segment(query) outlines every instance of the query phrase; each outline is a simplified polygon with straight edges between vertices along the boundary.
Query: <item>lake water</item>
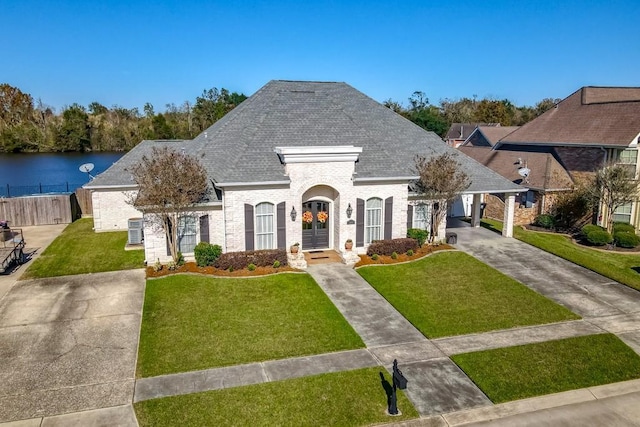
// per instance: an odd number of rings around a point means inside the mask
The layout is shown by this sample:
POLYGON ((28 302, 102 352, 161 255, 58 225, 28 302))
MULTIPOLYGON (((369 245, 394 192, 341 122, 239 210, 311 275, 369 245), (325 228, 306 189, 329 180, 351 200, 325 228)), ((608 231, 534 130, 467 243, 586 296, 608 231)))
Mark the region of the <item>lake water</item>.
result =
POLYGON ((72 191, 86 183, 90 180, 88 174, 79 171, 79 166, 85 163, 92 163, 96 166, 90 173, 94 176, 104 171, 126 153, 118 153, 62 153, 0 154, 0 196, 14 196, 41 193, 63 192, 72 191))

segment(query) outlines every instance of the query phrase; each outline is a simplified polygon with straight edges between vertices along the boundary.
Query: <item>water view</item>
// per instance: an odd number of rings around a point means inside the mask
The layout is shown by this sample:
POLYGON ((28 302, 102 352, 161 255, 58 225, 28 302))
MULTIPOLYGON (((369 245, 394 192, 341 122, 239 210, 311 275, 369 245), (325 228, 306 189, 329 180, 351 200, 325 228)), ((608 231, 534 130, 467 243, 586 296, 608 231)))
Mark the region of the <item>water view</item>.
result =
POLYGON ((85 163, 93 163, 96 167, 90 172, 94 176, 103 172, 125 154, 120 152, 118 153, 60 153, 0 154, 0 197, 13 197, 21 195, 44 193, 56 193, 73 191, 90 180, 88 174, 79 171, 79 166, 85 163))

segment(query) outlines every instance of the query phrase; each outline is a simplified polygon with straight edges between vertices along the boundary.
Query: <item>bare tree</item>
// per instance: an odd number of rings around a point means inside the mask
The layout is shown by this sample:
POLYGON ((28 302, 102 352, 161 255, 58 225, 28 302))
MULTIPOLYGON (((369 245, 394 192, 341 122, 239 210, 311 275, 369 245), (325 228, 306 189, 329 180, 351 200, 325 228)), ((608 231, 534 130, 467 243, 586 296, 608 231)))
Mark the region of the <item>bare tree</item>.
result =
POLYGON ((168 239, 170 251, 174 261, 178 260, 179 219, 184 216, 189 216, 193 207, 204 200, 210 191, 206 171, 197 158, 183 153, 179 153, 167 147, 159 148, 154 147, 150 157, 144 156, 141 161, 129 170, 139 188, 137 193, 131 195, 128 202, 145 214, 145 220, 149 220, 157 228, 163 230, 168 239))
POLYGON ((606 225, 607 231, 612 232, 613 226, 613 217, 616 210, 621 207, 634 201, 638 196, 638 191, 639 181, 635 179, 635 170, 626 165, 614 162, 609 162, 596 171, 592 181, 590 196, 591 201, 597 206, 599 205, 606 214, 606 225))
POLYGON ((415 168, 419 176, 419 178, 415 185, 415 189, 419 196, 419 200, 432 203, 432 211, 431 232, 432 240, 437 240, 438 236, 438 230, 446 215, 447 208, 446 206, 471 185, 471 181, 467 174, 460 167, 460 165, 453 155, 448 152, 439 156, 428 158, 418 155, 415 159, 415 168))

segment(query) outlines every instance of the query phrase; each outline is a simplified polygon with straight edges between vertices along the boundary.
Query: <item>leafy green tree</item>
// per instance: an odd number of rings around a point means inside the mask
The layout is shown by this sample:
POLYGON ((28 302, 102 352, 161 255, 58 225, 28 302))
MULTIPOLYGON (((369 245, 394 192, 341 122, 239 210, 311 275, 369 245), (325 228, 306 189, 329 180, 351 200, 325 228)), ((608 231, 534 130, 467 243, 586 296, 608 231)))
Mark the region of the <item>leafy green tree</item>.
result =
POLYGON ((62 124, 58 132, 56 151, 84 151, 90 148, 90 133, 89 118, 84 107, 75 103, 63 110, 62 117, 62 124))

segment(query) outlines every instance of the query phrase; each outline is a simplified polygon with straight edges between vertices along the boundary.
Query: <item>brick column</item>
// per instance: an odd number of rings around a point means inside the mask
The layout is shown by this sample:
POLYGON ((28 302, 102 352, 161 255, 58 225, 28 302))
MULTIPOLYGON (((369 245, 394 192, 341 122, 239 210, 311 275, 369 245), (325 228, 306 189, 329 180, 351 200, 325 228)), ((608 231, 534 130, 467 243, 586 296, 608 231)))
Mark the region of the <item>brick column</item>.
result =
POLYGON ((502 234, 503 237, 513 237, 514 216, 515 212, 515 193, 505 193, 505 199, 504 218, 502 234))

